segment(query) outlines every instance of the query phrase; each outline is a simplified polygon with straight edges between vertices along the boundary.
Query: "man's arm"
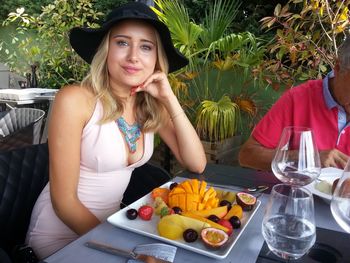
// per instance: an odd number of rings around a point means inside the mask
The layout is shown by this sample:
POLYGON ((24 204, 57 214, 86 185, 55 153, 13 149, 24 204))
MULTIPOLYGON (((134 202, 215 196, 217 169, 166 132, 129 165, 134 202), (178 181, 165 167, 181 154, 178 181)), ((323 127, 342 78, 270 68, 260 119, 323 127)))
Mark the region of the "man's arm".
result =
MULTIPOLYGON (((259 170, 271 171, 271 162, 274 157, 275 153, 275 149, 270 149, 263 146, 251 136, 249 138, 242 146, 239 153, 239 162, 242 167, 247 167, 259 170)), ((343 170, 350 157, 336 149, 331 150, 326 150, 320 151, 320 158, 322 167, 336 167, 343 170)))
POLYGON ((248 139, 242 146, 239 153, 239 161, 241 166, 243 167, 247 167, 259 170, 270 171, 271 171, 271 164, 272 160, 274 157, 275 153, 275 149, 270 149, 263 146, 251 136, 248 139))

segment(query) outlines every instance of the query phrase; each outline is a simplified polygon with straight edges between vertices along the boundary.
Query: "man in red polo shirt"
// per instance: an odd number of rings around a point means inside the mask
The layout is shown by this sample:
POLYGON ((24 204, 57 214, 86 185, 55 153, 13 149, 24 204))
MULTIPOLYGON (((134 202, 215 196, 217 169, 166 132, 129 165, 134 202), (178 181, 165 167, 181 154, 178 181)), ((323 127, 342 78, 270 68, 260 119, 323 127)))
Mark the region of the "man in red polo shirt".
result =
POLYGON ((287 91, 282 96, 272 107, 256 126, 248 140, 241 148, 239 158, 241 166, 262 170, 271 170, 271 163, 283 129, 287 126, 300 126, 312 128, 320 155, 321 161, 323 167, 333 167, 344 168, 349 158, 350 152, 350 44, 350 38, 347 38, 343 44, 339 49, 337 62, 333 70, 322 80, 311 80, 287 91))

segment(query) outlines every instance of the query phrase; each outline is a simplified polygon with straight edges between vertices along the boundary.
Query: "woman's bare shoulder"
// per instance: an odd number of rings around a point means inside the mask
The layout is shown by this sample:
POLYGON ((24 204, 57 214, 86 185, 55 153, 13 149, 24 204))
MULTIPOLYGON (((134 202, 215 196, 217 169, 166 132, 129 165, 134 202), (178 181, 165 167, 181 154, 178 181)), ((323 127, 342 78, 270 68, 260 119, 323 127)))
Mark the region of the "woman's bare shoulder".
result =
POLYGON ((93 93, 86 88, 79 85, 68 85, 61 88, 56 95, 54 105, 56 109, 63 109, 59 111, 67 111, 71 113, 82 114, 89 118, 95 106, 96 102, 96 98, 93 93))
POLYGON ((90 100, 94 100, 95 97, 94 94, 85 87, 76 84, 74 85, 69 85, 62 87, 59 91, 56 96, 58 98, 70 100, 84 100, 82 101, 90 100))

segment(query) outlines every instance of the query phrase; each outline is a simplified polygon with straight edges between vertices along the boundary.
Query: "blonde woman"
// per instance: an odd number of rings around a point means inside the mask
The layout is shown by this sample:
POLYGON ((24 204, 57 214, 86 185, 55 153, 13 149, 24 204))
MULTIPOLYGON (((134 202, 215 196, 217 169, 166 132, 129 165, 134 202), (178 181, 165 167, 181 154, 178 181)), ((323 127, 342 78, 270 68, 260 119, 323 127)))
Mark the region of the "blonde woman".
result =
POLYGON ((136 2, 124 5, 114 10, 107 16, 106 21, 99 29, 81 28, 74 28, 70 34, 71 45, 78 54, 92 66, 90 72, 80 85, 73 85, 62 88, 56 96, 49 126, 50 181, 41 194, 34 208, 27 236, 27 242, 41 258, 45 258, 65 245, 93 228, 119 209, 120 203, 134 168, 140 166, 149 160, 153 152, 153 133, 158 132, 163 141, 168 145, 180 163, 189 170, 198 173, 203 172, 206 162, 204 151, 196 132, 187 118, 169 84, 166 74, 187 65, 187 59, 176 50, 171 41, 169 30, 148 6, 136 2))

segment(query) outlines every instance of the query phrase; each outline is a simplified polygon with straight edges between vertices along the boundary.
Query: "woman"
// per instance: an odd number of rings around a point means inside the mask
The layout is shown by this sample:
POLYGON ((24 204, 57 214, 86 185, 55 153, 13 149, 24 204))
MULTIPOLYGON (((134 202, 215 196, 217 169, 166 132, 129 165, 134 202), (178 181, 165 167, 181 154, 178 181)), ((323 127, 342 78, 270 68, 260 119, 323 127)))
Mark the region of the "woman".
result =
POLYGON ((41 194, 34 208, 26 240, 40 258, 46 257, 93 228, 119 209, 120 203, 134 168, 140 166, 149 160, 153 151, 153 133, 158 132, 163 141, 168 145, 180 163, 193 172, 200 173, 204 170, 206 163, 205 155, 198 136, 183 111, 168 82, 167 73, 179 69, 187 64, 187 60, 173 46, 168 28, 159 21, 155 13, 146 5, 137 2, 123 5, 110 13, 102 27, 98 29, 74 28, 70 35, 71 44, 77 53, 91 65, 90 72, 80 85, 73 85, 62 88, 56 96, 49 126, 50 181, 41 194))

